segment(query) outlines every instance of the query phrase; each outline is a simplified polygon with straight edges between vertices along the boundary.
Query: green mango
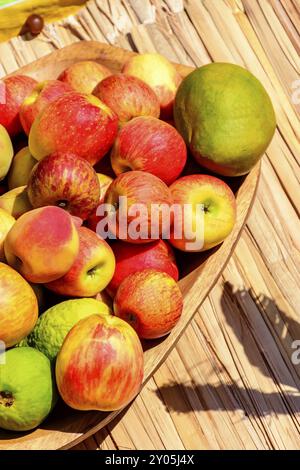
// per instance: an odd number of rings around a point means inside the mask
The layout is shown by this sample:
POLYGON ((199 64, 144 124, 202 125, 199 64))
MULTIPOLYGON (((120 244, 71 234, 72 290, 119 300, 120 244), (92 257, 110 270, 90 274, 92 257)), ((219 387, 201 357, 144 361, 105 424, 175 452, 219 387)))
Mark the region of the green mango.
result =
POLYGON ((197 162, 204 167, 221 175, 228 176, 238 176, 248 173, 255 165, 264 153, 270 143, 276 129, 276 121, 274 109, 270 98, 265 89, 258 79, 244 68, 230 63, 213 63, 196 69, 183 80, 176 94, 174 106, 174 118, 177 129, 181 134, 197 162))

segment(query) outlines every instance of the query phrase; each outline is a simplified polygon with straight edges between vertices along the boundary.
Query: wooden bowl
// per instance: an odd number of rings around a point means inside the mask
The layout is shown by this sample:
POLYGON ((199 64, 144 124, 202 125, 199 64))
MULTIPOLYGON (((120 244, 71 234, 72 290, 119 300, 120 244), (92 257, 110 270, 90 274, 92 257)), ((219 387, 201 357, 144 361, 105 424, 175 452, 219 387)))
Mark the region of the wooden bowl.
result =
MULTIPOLYGON (((205 253, 179 255, 179 261, 183 276, 179 282, 184 295, 184 309, 181 320, 168 336, 160 340, 149 343, 145 352, 145 368, 144 385, 162 363, 175 345, 196 313, 204 300, 217 281, 230 257, 241 234, 254 200, 260 172, 259 164, 246 176, 227 180, 236 194, 237 202, 237 221, 232 232, 222 245, 205 253)), ((59 403, 47 420, 36 430, 26 433, 16 433, 0 431, 0 449, 51 449, 68 448, 76 444, 105 426, 117 416, 120 411, 110 413, 96 412, 78 412, 67 407, 63 403, 59 403)), ((106 66, 116 72, 120 71, 125 61, 135 53, 118 48, 96 42, 80 42, 64 48, 20 69, 17 73, 29 75, 40 81, 47 79, 54 79, 69 65, 82 60, 94 60, 106 66)), ((174 64, 183 77, 190 73, 193 69, 188 66, 174 64)))

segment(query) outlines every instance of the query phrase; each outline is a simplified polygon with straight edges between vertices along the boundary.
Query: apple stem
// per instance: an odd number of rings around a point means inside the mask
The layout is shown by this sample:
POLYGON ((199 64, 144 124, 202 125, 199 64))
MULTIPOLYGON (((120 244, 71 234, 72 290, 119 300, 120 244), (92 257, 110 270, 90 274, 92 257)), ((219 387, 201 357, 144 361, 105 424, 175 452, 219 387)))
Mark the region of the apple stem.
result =
POLYGON ((97 271, 101 265, 100 264, 96 266, 95 266, 89 270, 87 271, 87 275, 92 276, 92 277, 95 276, 95 275, 97 271))

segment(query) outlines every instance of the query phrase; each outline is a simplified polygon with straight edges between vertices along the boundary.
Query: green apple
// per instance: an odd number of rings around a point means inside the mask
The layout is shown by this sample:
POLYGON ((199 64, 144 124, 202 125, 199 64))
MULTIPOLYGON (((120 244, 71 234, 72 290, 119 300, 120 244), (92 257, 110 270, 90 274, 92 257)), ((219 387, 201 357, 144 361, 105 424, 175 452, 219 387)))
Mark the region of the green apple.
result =
POLYGON ((33 168, 37 163, 37 162, 32 156, 30 152, 28 147, 25 147, 19 151, 14 157, 8 175, 8 186, 10 190, 22 186, 27 185, 31 172, 33 168))
POLYGON ((13 148, 11 140, 9 135, 5 128, 0 123, 0 180, 4 179, 8 172, 12 161, 14 152, 13 153, 13 148))
POLYGON ((0 428, 13 431, 27 431, 35 428, 45 419, 54 406, 56 399, 55 385, 49 359, 40 352, 32 348, 26 347, 12 349, 6 352, 4 364, 0 364, 0 428))

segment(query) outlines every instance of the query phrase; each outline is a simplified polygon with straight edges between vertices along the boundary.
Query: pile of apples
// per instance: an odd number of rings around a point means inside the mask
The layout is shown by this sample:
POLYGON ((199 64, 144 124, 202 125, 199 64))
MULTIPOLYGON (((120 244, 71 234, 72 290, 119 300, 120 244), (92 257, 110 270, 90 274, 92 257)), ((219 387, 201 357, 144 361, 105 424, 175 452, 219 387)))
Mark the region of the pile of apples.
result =
POLYGON ((143 350, 140 340, 155 339, 168 334, 180 319, 183 307, 183 298, 177 282, 179 275, 173 248, 188 251, 185 238, 163 240, 163 221, 159 218, 156 239, 149 239, 151 220, 147 221, 147 230, 140 239, 120 239, 118 225, 114 240, 105 240, 96 233, 102 216, 97 214, 98 206, 104 202, 117 206, 119 196, 128 197, 128 224, 133 221, 129 214, 130 206, 136 203, 166 205, 208 202, 205 208, 206 226, 202 251, 222 242, 232 230, 236 216, 236 202, 232 191, 223 180, 210 175, 184 173, 189 161, 186 143, 175 127, 173 119, 173 102, 182 78, 168 60, 157 54, 143 54, 129 59, 121 73, 116 74, 96 62, 80 62, 70 66, 55 80, 37 81, 27 76, 15 75, 4 79, 0 85, 0 175, 1 181, 0 216, 0 339, 7 348, 13 348, 33 331, 40 312, 45 309, 45 292, 53 305, 67 299, 93 297, 114 307, 107 315, 95 313, 73 326, 65 338, 56 359, 56 382, 60 395, 67 404, 76 409, 116 410, 130 402, 139 391, 143 378, 143 350), (215 200, 221 208, 222 217, 212 209, 215 200))

